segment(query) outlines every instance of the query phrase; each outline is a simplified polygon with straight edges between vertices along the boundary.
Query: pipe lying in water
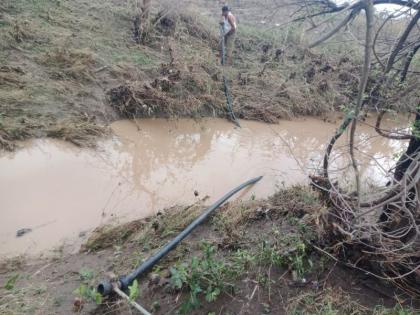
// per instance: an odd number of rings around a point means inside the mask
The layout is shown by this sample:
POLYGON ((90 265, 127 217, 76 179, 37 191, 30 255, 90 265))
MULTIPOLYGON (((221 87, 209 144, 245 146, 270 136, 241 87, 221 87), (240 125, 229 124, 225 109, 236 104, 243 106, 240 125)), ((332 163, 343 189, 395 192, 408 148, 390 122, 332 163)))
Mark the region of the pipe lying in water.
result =
MULTIPOLYGON (((207 209, 188 226, 171 241, 168 243, 155 254, 143 263, 136 269, 129 274, 119 278, 117 285, 119 289, 126 291, 133 281, 143 273, 149 270, 162 258, 175 247, 199 225, 204 222, 211 213, 235 194, 246 187, 255 183, 262 179, 263 176, 259 176, 244 183, 232 190, 226 194, 207 209)), ((111 294, 113 290, 113 283, 109 280, 105 280, 98 285, 97 290, 102 296, 107 296, 111 294)))

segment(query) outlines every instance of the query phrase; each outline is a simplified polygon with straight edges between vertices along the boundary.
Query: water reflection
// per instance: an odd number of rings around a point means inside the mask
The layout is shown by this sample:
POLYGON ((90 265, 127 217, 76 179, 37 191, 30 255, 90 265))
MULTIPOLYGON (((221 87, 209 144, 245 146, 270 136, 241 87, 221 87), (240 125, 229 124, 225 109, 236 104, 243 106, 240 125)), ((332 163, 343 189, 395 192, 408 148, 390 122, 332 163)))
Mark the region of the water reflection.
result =
MULTIPOLYGON (((254 122, 242 122, 243 128, 238 129, 225 120, 215 119, 197 121, 185 119, 174 121, 157 119, 152 120, 122 121, 116 122, 111 126, 116 135, 114 139, 101 143, 98 150, 83 150, 59 141, 39 140, 26 143, 24 149, 0 156, 0 200, 1 204, 0 237, 0 254, 34 253, 58 245, 66 238, 70 244, 81 242, 78 235, 110 220, 125 220, 142 217, 174 204, 183 204, 195 201, 194 191, 198 191, 201 197, 209 195, 210 201, 219 197, 236 185, 252 177, 264 175, 264 179, 240 198, 249 198, 253 193, 258 197, 264 197, 274 192, 277 186, 289 185, 306 182, 308 174, 313 173, 320 165, 326 143, 337 125, 314 119, 303 119, 292 121, 283 121, 276 125, 270 125, 254 122), (21 238, 15 238, 16 229, 32 227, 34 231, 21 238)), ((357 136, 357 155, 362 163, 361 171, 366 180, 381 182, 386 180, 387 171, 394 163, 393 153, 402 149, 403 143, 376 136, 372 128, 361 124, 357 136)), ((348 150, 343 136, 332 156, 331 173, 342 178, 352 178, 352 171, 338 172, 350 162, 345 154, 348 150)))

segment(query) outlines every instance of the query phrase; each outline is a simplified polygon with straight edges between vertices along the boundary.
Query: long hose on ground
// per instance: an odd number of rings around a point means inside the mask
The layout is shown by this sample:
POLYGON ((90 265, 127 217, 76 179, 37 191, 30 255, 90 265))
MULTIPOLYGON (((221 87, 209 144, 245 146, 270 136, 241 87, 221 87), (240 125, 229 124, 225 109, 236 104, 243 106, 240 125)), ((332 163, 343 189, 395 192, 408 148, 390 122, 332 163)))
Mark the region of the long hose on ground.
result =
MULTIPOLYGON (((229 89, 228 82, 224 70, 223 71, 223 77, 224 93, 226 98, 227 104, 227 106, 231 120, 239 127, 241 127, 241 126, 235 115, 233 111, 232 105, 232 101, 229 89)), ((226 62, 225 58, 226 50, 225 46, 225 42, 224 35, 225 37, 224 25, 220 25, 221 43, 221 63, 224 67, 226 62)))
POLYGON ((114 290, 114 286, 117 285, 117 288, 123 291, 127 291, 128 288, 136 278, 153 267, 156 263, 173 249, 200 224, 204 222, 211 213, 235 194, 246 187, 255 183, 262 179, 262 175, 244 183, 227 193, 208 208, 179 234, 162 248, 154 255, 148 259, 137 268, 129 274, 125 276, 121 276, 116 284, 108 280, 103 281, 98 285, 97 290, 102 296, 109 296, 114 290))

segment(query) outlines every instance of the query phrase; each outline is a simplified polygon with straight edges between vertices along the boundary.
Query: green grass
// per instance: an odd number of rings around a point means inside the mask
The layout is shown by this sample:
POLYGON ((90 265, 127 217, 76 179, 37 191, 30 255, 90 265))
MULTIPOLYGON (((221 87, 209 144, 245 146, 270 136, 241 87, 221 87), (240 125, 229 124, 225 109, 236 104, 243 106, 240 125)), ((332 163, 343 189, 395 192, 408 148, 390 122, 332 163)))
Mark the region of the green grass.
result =
POLYGON ((138 65, 146 65, 156 62, 154 56, 143 51, 139 51, 139 47, 135 47, 127 30, 131 29, 132 8, 124 2, 117 4, 111 0, 99 1, 95 0, 91 1, 84 0, 72 1, 46 0, 19 0, 15 1, 7 0, 5 5, 9 18, 2 23, 2 35, 7 36, 10 42, 13 34, 13 20, 17 22, 24 31, 28 33, 29 39, 22 39, 21 47, 27 51, 24 55, 34 58, 53 49, 61 48, 82 50, 89 49, 97 56, 97 62, 106 65, 112 65, 122 61, 138 65))
POLYGON ((198 307, 202 304, 201 299, 204 298, 208 302, 212 302, 216 300, 222 292, 227 292, 232 293, 233 289, 232 285, 232 281, 236 280, 242 270, 238 268, 238 265, 230 266, 223 260, 215 258, 216 248, 208 243, 202 243, 202 257, 194 256, 188 264, 183 263, 179 263, 170 269, 171 275, 170 282, 173 288, 180 290, 185 288, 189 291, 187 299, 181 304, 180 311, 183 314, 187 314, 198 307))
POLYGON ((139 51, 133 51, 135 52, 131 52, 128 54, 120 54, 114 53, 112 57, 113 62, 117 63, 122 62, 131 63, 137 65, 148 65, 155 64, 156 61, 151 57, 144 53, 139 51))
MULTIPOLYGON (((76 131, 72 132, 72 122, 79 124, 79 118, 86 115, 96 117, 98 112, 104 112, 104 103, 94 95, 106 94, 99 87, 104 74, 99 79, 95 71, 100 68, 113 69, 114 65, 122 63, 141 74, 143 66, 146 70, 159 64, 160 60, 153 54, 134 44, 130 36, 132 9, 126 2, 116 3, 110 0, 101 1, 97 0, 90 1, 84 0, 71 1, 51 0, 4 0, 1 5, 5 10, 0 28, 0 62, 5 65, 19 65, 23 72, 18 74, 11 72, 0 72, 0 83, 3 76, 8 84, 0 86, 0 111, 5 114, 0 131, 5 141, 0 146, 9 147, 8 141, 50 135, 62 136, 64 133, 51 132, 51 128, 57 130, 65 123, 68 137, 76 136, 76 131), (77 103, 84 100, 89 97, 89 107, 77 103), (23 107, 24 111, 16 112, 14 108, 23 107), (77 97, 81 92, 84 96, 82 100, 77 97)), ((118 78, 125 75, 123 70, 109 74, 105 71, 105 77, 118 78)))

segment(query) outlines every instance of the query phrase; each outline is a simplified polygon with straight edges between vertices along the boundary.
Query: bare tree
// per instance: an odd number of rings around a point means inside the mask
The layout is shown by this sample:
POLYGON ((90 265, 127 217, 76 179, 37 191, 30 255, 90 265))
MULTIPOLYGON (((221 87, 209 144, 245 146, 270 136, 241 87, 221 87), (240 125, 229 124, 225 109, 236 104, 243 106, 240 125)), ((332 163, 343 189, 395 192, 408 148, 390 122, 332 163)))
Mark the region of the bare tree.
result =
MULTIPOLYGON (((379 278, 393 281, 410 293, 420 295, 419 279, 420 273, 420 190, 420 104, 413 110, 415 117, 409 134, 397 134, 381 128, 381 122, 388 108, 392 108, 394 98, 383 92, 392 89, 398 83, 405 82, 410 74, 410 66, 414 57, 419 50, 420 42, 418 23, 420 16, 420 2, 409 0, 360 0, 351 4, 347 3, 339 5, 329 0, 307 0, 296 4, 305 8, 300 12, 312 12, 294 20, 311 19, 311 27, 316 27, 316 23, 312 19, 339 13, 346 13, 343 19, 318 39, 308 45, 308 49, 314 48, 334 36, 364 10, 365 21, 364 62, 360 77, 358 92, 348 114, 328 144, 323 160, 323 178, 317 185, 321 182, 334 206, 334 210, 330 214, 330 222, 335 234, 342 235, 333 242, 328 254, 337 257, 339 252, 345 251, 347 245, 360 252, 355 259, 348 258, 343 262, 355 268, 361 269, 379 278), (373 104, 379 111, 375 129, 381 136, 398 140, 409 140, 408 148, 395 165, 394 180, 376 194, 362 197, 357 159, 355 155, 356 145, 354 140, 358 121, 367 103, 373 104), (374 6, 383 3, 399 5, 405 15, 411 17, 405 28, 387 53, 378 54, 377 41, 381 28, 393 18, 386 18, 375 34, 374 25, 374 6), (349 150, 356 186, 356 192, 344 192, 336 181, 332 181, 329 171, 331 154, 337 141, 350 127, 349 150), (375 87, 368 94, 366 90, 368 80, 371 75, 372 52, 383 71, 377 75, 375 87)), ((418 77, 414 82, 414 89, 418 88, 418 77)), ((409 93, 410 87, 405 87, 405 93, 409 93)))

